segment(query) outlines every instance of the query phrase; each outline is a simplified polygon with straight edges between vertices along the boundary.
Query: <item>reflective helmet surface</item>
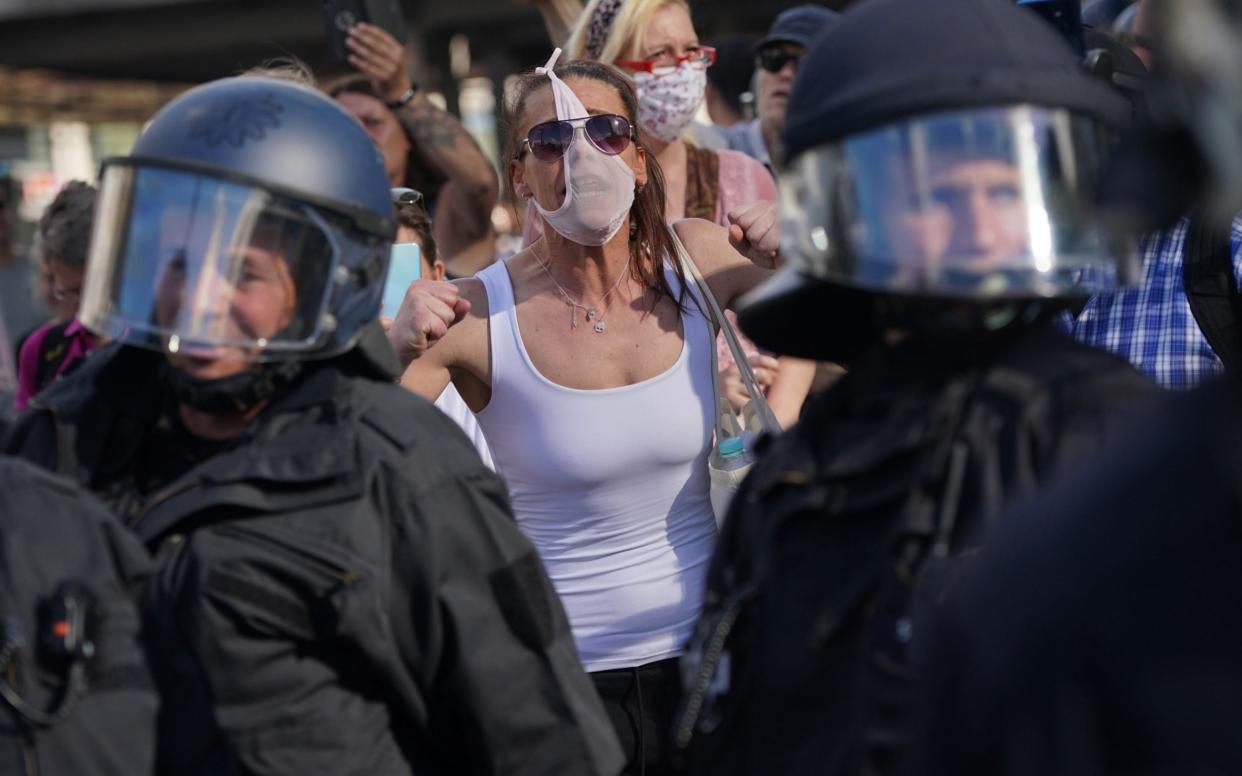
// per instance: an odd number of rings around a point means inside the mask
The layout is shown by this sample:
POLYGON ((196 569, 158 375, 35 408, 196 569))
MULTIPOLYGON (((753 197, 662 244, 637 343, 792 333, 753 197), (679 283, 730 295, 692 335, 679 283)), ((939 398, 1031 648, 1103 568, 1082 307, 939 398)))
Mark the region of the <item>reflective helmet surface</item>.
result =
POLYGON ((351 349, 364 325, 376 318, 395 224, 387 179, 380 157, 360 124, 331 100, 310 88, 279 79, 240 77, 212 82, 188 91, 164 107, 144 129, 129 155, 105 160, 81 318, 93 330, 135 345, 170 351, 193 351, 209 358, 217 347, 243 348, 258 361, 323 358, 351 349))
POLYGON ((781 173, 782 256, 787 263, 776 279, 753 293, 740 317, 742 327, 758 344, 779 352, 828 360, 843 357, 830 340, 863 330, 871 341, 885 328, 877 310, 929 310, 928 300, 954 305, 1024 305, 1042 300, 1076 299, 1130 280, 1135 271, 1131 254, 1098 231, 1091 206, 1113 131, 1129 117, 1125 100, 1082 71, 1077 55, 1049 24, 1015 4, 993 0, 871 0, 846 12, 841 23, 816 40, 804 59, 789 103, 784 141, 788 161, 781 173), (905 297, 922 300, 918 305, 871 304, 871 297, 905 297), (819 322, 813 327, 795 302, 819 322))

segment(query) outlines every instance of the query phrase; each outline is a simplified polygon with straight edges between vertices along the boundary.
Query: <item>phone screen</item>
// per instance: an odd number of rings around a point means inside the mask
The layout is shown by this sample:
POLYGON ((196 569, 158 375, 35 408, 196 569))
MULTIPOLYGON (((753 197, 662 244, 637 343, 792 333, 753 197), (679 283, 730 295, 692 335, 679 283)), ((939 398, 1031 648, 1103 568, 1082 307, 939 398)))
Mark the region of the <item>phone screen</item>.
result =
POLYGON ((399 243, 393 244, 387 278, 382 297, 382 316, 395 317, 408 288, 413 282, 421 277, 421 249, 417 243, 399 243))

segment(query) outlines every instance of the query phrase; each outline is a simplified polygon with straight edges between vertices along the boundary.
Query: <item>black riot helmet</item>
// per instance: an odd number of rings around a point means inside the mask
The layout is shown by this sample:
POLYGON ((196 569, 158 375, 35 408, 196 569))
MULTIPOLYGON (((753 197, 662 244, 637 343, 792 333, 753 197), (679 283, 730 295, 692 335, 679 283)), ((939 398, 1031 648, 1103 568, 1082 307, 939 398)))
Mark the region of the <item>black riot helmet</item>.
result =
POLYGON ((395 223, 385 170, 375 147, 356 120, 320 92, 288 81, 259 77, 221 79, 190 90, 161 109, 144 129, 129 156, 106 159, 103 165, 98 208, 80 316, 89 329, 134 345, 210 359, 223 349, 244 353, 253 370, 212 390, 209 384, 189 392, 207 407, 243 407, 260 399, 252 382, 270 383, 274 366, 339 355, 354 347, 367 324, 376 319, 395 223))
POLYGON ((826 360, 848 360, 889 330, 950 329, 934 313, 947 308, 985 328, 1036 319, 1058 303, 1114 288, 1134 275, 1133 256, 1115 249, 1094 225, 1091 204, 1113 131, 1128 120, 1129 107, 1123 98, 1084 71, 1076 54, 1052 27, 1008 0, 870 0, 848 10, 837 25, 815 40, 804 58, 789 103, 784 141, 788 161, 781 176, 782 253, 788 265, 747 299, 739 321, 759 345, 786 354, 826 360))

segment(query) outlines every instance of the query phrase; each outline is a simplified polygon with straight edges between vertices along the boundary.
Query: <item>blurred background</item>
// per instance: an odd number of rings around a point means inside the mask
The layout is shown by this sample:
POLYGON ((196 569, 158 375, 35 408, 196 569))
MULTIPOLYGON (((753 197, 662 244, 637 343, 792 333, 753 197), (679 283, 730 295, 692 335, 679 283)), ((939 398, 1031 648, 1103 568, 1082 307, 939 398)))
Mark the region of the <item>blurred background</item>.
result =
MULTIPOLYGON (((127 151, 143 122, 166 101, 192 84, 234 74, 272 58, 293 55, 309 63, 322 80, 344 71, 332 60, 319 0, 0 0, 0 180, 7 178, 17 218, 13 226, 19 241, 63 183, 72 179, 93 180, 100 158, 127 151)), ((535 0, 402 0, 413 75, 435 100, 457 115, 494 158, 496 146, 496 114, 506 77, 545 62, 552 45, 535 0)), ((698 31, 705 41, 732 33, 761 34, 778 12, 797 3, 793 0, 758 3, 751 0, 700 0, 693 4, 698 31)), ((840 10, 850 0, 823 3, 840 10)), ((578 0, 548 0, 553 6, 578 0)))

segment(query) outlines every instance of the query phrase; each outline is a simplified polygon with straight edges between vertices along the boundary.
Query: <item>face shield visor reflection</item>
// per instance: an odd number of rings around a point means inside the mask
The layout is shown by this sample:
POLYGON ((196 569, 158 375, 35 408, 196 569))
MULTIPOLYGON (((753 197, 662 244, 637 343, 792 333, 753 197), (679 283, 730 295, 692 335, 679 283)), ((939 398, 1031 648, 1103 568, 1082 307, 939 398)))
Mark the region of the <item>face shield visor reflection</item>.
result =
POLYGON ((836 282, 897 293, 991 297, 1039 297, 1078 296, 1108 290, 1130 279, 1132 255, 1112 244, 1092 220, 1091 202, 1109 140, 1095 122, 1065 111, 1017 107, 934 115, 894 125, 800 155, 782 181, 787 254, 804 272, 836 282))
POLYGON ((312 208, 246 185, 175 170, 113 166, 105 171, 82 318, 93 329, 133 343, 176 351, 240 348, 260 358, 316 349, 331 325, 326 312, 339 253, 325 221, 312 208))

